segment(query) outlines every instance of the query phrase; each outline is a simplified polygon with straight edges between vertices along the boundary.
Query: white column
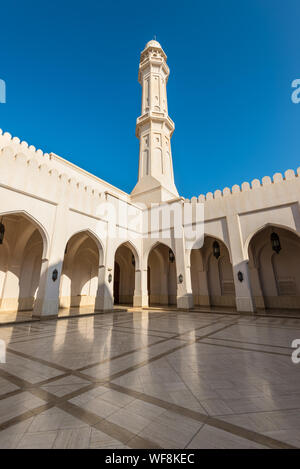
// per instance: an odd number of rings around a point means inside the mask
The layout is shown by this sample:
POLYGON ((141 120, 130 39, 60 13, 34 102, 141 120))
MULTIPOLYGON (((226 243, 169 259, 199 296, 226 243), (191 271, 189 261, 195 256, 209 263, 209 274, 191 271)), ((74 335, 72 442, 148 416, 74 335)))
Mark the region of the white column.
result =
POLYGON ((41 316, 50 317, 57 316, 59 307, 59 295, 60 279, 62 267, 64 250, 62 249, 60 260, 56 256, 52 256, 48 259, 46 258, 42 259, 41 273, 39 286, 36 299, 34 304, 33 315, 35 317, 43 317, 41 316), (57 277, 54 281, 53 275, 57 270, 57 277))
POLYGON ((33 316, 38 317, 49 317, 58 315, 59 303, 59 297, 60 281, 66 241, 65 227, 68 221, 68 210, 65 204, 57 207, 51 245, 49 251, 48 257, 42 259, 42 263, 39 286, 33 310, 33 316), (55 280, 55 271, 57 271, 57 277, 55 280))
POLYGON ((247 259, 234 265, 233 266, 234 280, 236 296, 236 303, 237 311, 244 312, 252 312, 256 311, 252 293, 248 263, 247 259), (239 280, 238 277, 239 272, 241 272, 243 277, 242 281, 239 280))
POLYGON ((175 238, 175 256, 176 260, 177 282, 177 308, 187 310, 193 308, 194 304, 193 299, 191 279, 190 256, 190 251, 186 255, 185 248, 184 233, 182 233, 182 238, 175 238), (182 277, 182 283, 180 283, 180 274, 182 277))
POLYGON ((236 302, 237 311, 244 312, 255 312, 255 304, 253 299, 248 264, 248 260, 244 259, 244 256, 242 246, 242 240, 238 217, 237 215, 227 216, 227 224, 230 242, 231 253, 233 269, 234 282, 235 286, 236 302), (238 277, 239 272, 241 272, 243 278, 241 282, 238 277))
POLYGON ((114 299, 113 298, 114 272, 114 253, 111 239, 107 238, 106 249, 104 253, 104 257, 105 261, 104 264, 99 266, 98 281, 98 286, 96 299, 95 304, 95 309, 105 312, 113 310, 114 299))
POLYGON ((147 284, 147 267, 146 269, 138 270, 135 271, 135 286, 133 302, 133 306, 136 307, 148 307, 149 303, 147 284))
POLYGON ((113 310, 113 268, 109 268, 104 265, 100 266, 99 265, 98 286, 97 294, 95 304, 95 310, 99 310, 104 312, 113 310))

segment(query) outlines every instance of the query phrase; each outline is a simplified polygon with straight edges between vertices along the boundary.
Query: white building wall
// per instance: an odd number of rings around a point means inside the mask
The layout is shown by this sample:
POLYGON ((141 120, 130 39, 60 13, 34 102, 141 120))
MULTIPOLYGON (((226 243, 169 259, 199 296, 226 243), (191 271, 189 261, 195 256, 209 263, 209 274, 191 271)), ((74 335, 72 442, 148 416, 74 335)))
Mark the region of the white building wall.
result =
MULTIPOLYGON (((235 294, 235 299, 224 298, 224 304, 236 305, 238 311, 254 311, 257 306, 264 307, 261 277, 266 276, 253 264, 249 272, 249 246, 255 235, 267 226, 277 229, 281 228, 300 236, 300 171, 287 170, 284 175, 277 173, 272 178, 268 177, 228 188, 187 200, 177 196, 173 175, 170 140, 174 127, 167 113, 166 83, 169 72, 165 61, 166 57, 157 41, 150 41, 142 53, 140 67, 140 80, 143 86, 142 115, 138 120, 138 136, 141 141, 139 173, 139 195, 137 199, 135 191, 130 195, 52 153, 45 153, 9 134, 0 132, 0 216, 19 214, 29 220, 39 229, 43 242, 39 288, 35 294, 34 315, 51 316, 57 314, 60 294, 64 305, 68 304, 67 279, 61 284, 60 280, 67 242, 77 233, 85 232, 93 239, 99 252, 99 263, 92 285, 88 287, 97 309, 111 311, 113 304, 114 266, 116 249, 126 242, 135 257, 135 282, 133 304, 139 307, 148 306, 147 270, 150 252, 160 242, 174 253, 176 261, 176 288, 172 283, 165 295, 173 297, 177 294, 177 306, 183 309, 190 309, 195 301, 202 305, 212 305, 211 297, 222 297, 222 279, 214 282, 216 275, 223 277, 228 289, 233 278, 235 294), (174 224, 170 224, 170 233, 167 237, 160 229, 154 233, 148 225, 149 207, 153 201, 161 203, 162 199, 167 204, 178 203, 182 209, 185 203, 204 207, 204 235, 220 241, 226 252, 220 265, 209 264, 209 269, 200 256, 191 255, 191 247, 185 238, 184 225, 180 237, 174 236, 174 224), (154 180, 148 178, 147 171, 154 171, 155 159, 154 142, 163 149, 164 163, 168 152, 171 164, 154 180), (156 134, 157 122, 165 127, 166 133, 156 134), (56 282, 52 280, 54 270, 59 274, 56 282), (159 112, 163 115, 157 116, 152 112, 159 112), (239 281, 240 272, 244 279, 239 281), (168 191, 174 184, 174 191, 168 191), (148 142, 143 140, 147 134, 148 142)), ((0 290, 3 299, 5 294, 6 268, 12 255, 3 244, 1 248, 0 290)), ((157 165, 161 167, 161 157, 157 165)), ((171 269, 161 269, 167 273, 171 269)))

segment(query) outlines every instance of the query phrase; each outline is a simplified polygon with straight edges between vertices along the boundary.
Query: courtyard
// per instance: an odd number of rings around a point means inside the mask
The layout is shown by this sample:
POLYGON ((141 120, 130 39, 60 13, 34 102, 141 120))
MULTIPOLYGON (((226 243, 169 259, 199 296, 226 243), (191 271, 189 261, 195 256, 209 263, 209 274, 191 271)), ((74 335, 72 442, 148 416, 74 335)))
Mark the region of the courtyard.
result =
POLYGON ((300 448, 300 365, 293 364, 291 342, 300 336, 300 318, 293 317, 257 316, 211 312, 184 312, 158 309, 154 311, 128 311, 6 325, 0 327, 0 338, 7 343, 6 364, 0 364, 0 448, 190 448, 300 448))

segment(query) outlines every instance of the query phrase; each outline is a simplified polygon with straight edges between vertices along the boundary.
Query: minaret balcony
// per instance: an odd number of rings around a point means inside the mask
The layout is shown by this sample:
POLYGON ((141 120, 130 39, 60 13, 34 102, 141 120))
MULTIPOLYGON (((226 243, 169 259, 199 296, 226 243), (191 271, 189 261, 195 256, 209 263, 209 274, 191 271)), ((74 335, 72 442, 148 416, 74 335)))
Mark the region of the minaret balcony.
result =
POLYGON ((171 118, 165 113, 163 112, 154 111, 150 111, 137 118, 136 125, 136 135, 139 139, 139 129, 145 125, 147 124, 151 124, 151 122, 160 122, 164 123, 170 132, 171 137, 173 133, 175 128, 175 125, 171 118))

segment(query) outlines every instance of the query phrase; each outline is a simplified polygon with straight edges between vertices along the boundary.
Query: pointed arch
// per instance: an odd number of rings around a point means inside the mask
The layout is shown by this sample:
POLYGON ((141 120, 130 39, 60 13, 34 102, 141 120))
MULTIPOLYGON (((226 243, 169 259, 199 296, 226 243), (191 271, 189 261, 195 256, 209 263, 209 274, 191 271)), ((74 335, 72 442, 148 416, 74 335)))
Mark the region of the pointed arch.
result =
MULTIPOLYGON (((67 242, 66 240, 65 250, 72 239, 74 237, 81 234, 86 235, 93 239, 97 246, 99 254, 99 265, 103 265, 104 261, 104 245, 103 241, 99 238, 95 232, 89 228, 85 229, 82 229, 75 232, 70 235, 69 236, 67 242)), ((80 243, 84 242, 83 241, 82 239, 79 243, 80 243)))
MULTIPOLYGON (((190 250, 190 257, 191 255, 193 250, 197 250, 199 249, 201 250, 204 244, 206 238, 211 238, 215 240, 224 245, 227 249, 230 257, 230 261, 232 262, 231 254, 231 250, 229 245, 228 244, 224 239, 219 236, 216 236, 208 233, 204 233, 203 236, 203 243, 201 247, 201 248, 196 248, 192 247, 190 250)), ((193 246, 194 246, 198 244, 199 240, 196 240, 193 246)))
POLYGON ((286 225, 282 225, 277 223, 274 223, 268 222, 258 228, 250 234, 249 235, 245 241, 243 251, 244 249, 244 255, 246 260, 249 260, 249 246, 251 242, 251 241, 257 234, 261 232, 267 228, 273 228, 282 229, 290 232, 294 234, 300 238, 300 233, 296 230, 286 225))
POLYGON ((21 216, 26 219, 34 225, 38 230, 42 238, 43 242, 43 257, 44 259, 48 258, 50 246, 50 237, 46 229, 39 220, 38 220, 33 216, 26 211, 27 210, 12 210, 14 211, 10 211, 0 212, 0 218, 12 215, 13 216, 21 216))
POLYGON ((235 307, 235 291, 232 262, 231 263, 230 252, 225 242, 218 237, 205 234, 202 248, 191 250, 190 263, 191 261, 191 278, 194 303, 203 306, 214 306, 235 307), (215 256, 213 252, 213 244, 216 240, 220 248, 219 256, 215 256))
POLYGON ((176 259, 172 247, 167 243, 156 241, 147 251, 148 254, 146 258, 147 260, 148 284, 149 305, 162 305, 177 304, 177 280, 176 259), (173 261, 170 257, 170 251, 174 254, 173 261))
POLYGON ((40 222, 23 210, 0 212, 5 228, 4 241, 0 248, 0 291, 1 295, 0 302, 0 311, 30 311, 33 309, 37 294, 38 287, 40 282, 42 259, 46 259, 49 248, 49 237, 47 232, 40 222))
POLYGON ((74 232, 69 238, 66 244, 61 276, 60 283, 60 308, 81 307, 94 307, 97 293, 98 285, 99 267, 103 264, 104 254, 102 241, 98 237, 91 229, 85 229, 74 232))
POLYGON ((134 292, 135 290, 136 274, 140 268, 140 259, 136 248, 131 241, 126 241, 120 243, 115 250, 114 261, 114 284, 113 288, 114 294, 114 304, 126 304, 133 305, 134 292))
POLYGON ((160 241, 160 240, 156 241, 154 241, 152 245, 148 246, 144 253, 144 260, 146 264, 147 265, 150 253, 154 249, 158 246, 160 245, 165 246, 173 252, 174 254, 175 255, 173 246, 169 240, 160 241))
POLYGON ((290 228, 276 224, 267 223, 255 232, 248 241, 248 251, 250 279, 255 303, 257 308, 268 309, 300 309, 300 272, 299 268, 300 260, 300 238, 299 233, 290 228), (271 235, 274 230, 279 237, 280 249, 277 251, 272 244, 271 235))
POLYGON ((140 256, 137 248, 132 242, 131 240, 127 240, 127 241, 122 242, 119 244, 117 246, 115 250, 115 255, 117 251, 121 246, 124 246, 130 249, 130 250, 134 256, 135 260, 135 268, 136 270, 140 270, 141 266, 140 256))

